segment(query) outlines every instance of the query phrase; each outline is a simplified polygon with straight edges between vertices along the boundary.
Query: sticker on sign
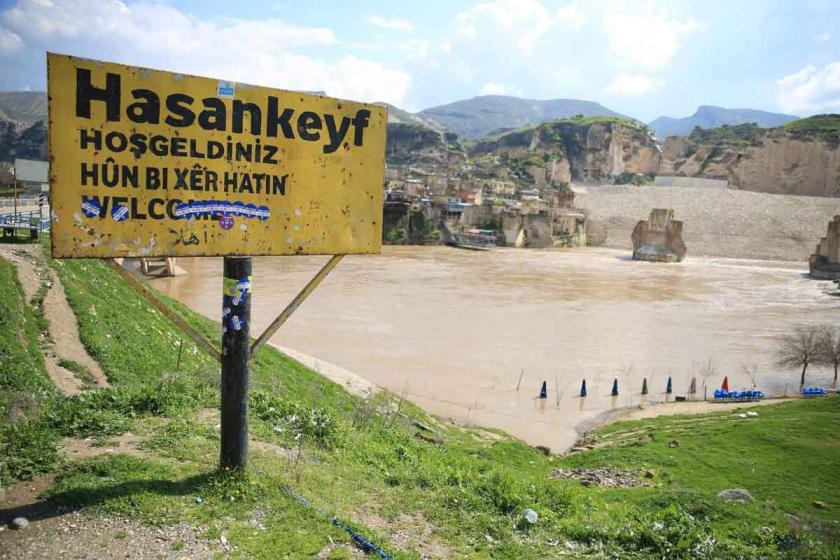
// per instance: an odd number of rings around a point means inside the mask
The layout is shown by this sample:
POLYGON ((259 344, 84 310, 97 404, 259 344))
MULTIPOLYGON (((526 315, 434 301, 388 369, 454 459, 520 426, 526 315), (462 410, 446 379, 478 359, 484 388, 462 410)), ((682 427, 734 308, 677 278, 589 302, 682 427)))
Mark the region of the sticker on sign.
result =
POLYGON ((170 256, 330 254, 377 253, 381 248, 384 160, 387 111, 383 107, 297 92, 278 90, 48 53, 50 172, 53 256, 58 258, 170 256), (233 228, 234 219, 242 220, 241 227, 233 228))
POLYGON ((235 86, 233 82, 219 81, 217 91, 217 96, 221 98, 228 98, 232 99, 235 95, 235 86))

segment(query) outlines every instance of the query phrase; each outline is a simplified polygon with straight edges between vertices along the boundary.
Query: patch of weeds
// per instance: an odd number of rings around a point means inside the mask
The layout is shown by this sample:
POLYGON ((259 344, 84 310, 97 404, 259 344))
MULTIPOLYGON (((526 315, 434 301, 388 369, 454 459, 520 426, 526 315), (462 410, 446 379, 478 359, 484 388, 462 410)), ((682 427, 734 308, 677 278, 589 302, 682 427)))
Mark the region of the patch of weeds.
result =
POLYGON ((149 388, 112 388, 83 393, 65 399, 58 408, 52 419, 54 427, 63 435, 75 437, 102 436, 118 435, 131 429, 135 418, 147 415, 170 416, 181 416, 218 399, 216 388, 206 379, 184 376, 169 376, 149 388))
POLYGON ((250 504, 260 499, 266 494, 265 489, 261 488, 259 477, 247 471, 232 471, 227 469, 215 472, 207 477, 205 482, 196 491, 206 500, 220 500, 225 502, 250 504))
POLYGON ((48 323, 43 308, 43 303, 50 286, 47 280, 41 275, 38 289, 32 298, 30 302, 38 329, 41 334, 42 342, 50 341, 51 337, 49 333, 48 323))
POLYGON ((83 365, 73 360, 62 358, 58 362, 59 366, 71 372, 82 384, 85 389, 96 388, 96 380, 87 368, 83 365))
POLYGON ((37 420, 28 420, 23 422, 7 423, 0 431, 0 484, 6 485, 18 480, 30 479, 37 475, 48 472, 57 466, 61 459, 56 447, 57 435, 43 423, 37 420))
POLYGON ((50 500, 59 505, 65 505, 75 509, 91 508, 131 516, 147 523, 162 525, 178 523, 183 520, 188 501, 183 498, 195 494, 196 490, 204 485, 209 475, 197 474, 185 477, 173 466, 124 454, 115 454, 104 457, 95 457, 74 463, 64 470, 56 481, 55 485, 47 494, 50 500))
POLYGON ((261 390, 251 392, 249 403, 252 413, 261 420, 270 424, 277 435, 287 443, 293 443, 304 437, 324 447, 333 447, 339 439, 339 427, 329 412, 316 407, 308 407, 295 403, 261 390))
POLYGON ((178 459, 195 461, 204 456, 212 455, 218 446, 218 438, 215 431, 190 418, 179 418, 159 427, 150 438, 142 444, 142 448, 154 450, 164 455, 178 459))

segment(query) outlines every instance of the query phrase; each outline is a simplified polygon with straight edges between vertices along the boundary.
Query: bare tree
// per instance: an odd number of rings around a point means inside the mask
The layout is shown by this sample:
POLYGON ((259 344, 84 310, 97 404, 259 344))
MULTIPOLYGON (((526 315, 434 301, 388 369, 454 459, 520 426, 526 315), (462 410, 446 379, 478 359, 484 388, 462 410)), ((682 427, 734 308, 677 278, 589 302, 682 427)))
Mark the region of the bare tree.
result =
POLYGON ((821 329, 818 343, 817 362, 823 365, 834 367, 834 386, 837 387, 838 371, 840 367, 840 327, 830 326, 826 326, 821 329))
POLYGON ((705 363, 701 364, 699 369, 699 373, 703 383, 704 395, 708 386, 709 380, 710 379, 717 376, 717 369, 714 363, 710 358, 705 363))
POLYGON ((780 366, 797 367, 802 366, 800 384, 801 388, 805 383, 805 374, 808 366, 818 360, 818 354, 821 329, 813 326, 799 326, 790 334, 785 335, 780 339, 777 351, 777 362, 780 366))
POLYGON ((753 364, 748 366, 742 366, 742 372, 751 380, 753 389, 757 388, 757 382, 758 370, 757 366, 753 364))

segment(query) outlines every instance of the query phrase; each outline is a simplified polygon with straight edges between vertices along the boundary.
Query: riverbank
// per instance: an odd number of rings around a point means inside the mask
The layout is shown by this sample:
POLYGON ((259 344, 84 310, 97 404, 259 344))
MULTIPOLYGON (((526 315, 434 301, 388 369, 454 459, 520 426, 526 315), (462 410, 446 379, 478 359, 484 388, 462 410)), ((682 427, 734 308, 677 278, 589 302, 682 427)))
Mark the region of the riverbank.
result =
MULTIPOLYGON (((606 428, 617 422, 657 418, 667 416, 693 416, 714 413, 727 413, 798 400, 798 397, 772 397, 756 402, 670 401, 649 401, 604 412, 596 417, 578 422, 570 426, 571 430, 564 445, 550 449, 554 453, 560 455, 567 453, 581 438, 586 439, 590 432, 606 428)), ((364 378, 346 369, 290 348, 271 343, 272 347, 292 359, 309 368, 342 387, 354 396, 365 398, 371 397, 383 390, 364 378)), ((468 419, 461 421, 449 416, 448 421, 470 428, 494 428, 495 426, 472 422, 468 419)), ((457 403, 451 403, 456 406, 462 406, 457 403)), ((535 445, 541 444, 530 442, 535 445)))
MULTIPOLYGON (((500 428, 530 443, 558 450, 572 446, 579 435, 576 428, 608 412, 640 404, 643 379, 648 379, 650 401, 663 400, 669 375, 676 395, 684 395, 695 376, 702 396, 702 369, 709 367, 708 394, 728 375, 732 389, 753 387, 744 367, 755 368, 759 388, 769 395, 782 395, 798 386, 798 371, 779 368, 775 362, 777 339, 800 325, 831 323, 840 309, 840 300, 822 293, 824 283, 804 277, 805 266, 795 263, 695 257, 668 266, 629 260, 627 252, 609 249, 464 251, 445 247, 385 247, 378 256, 347 256, 274 338, 274 342, 347 370, 442 417, 461 423, 500 428), (543 381, 547 383, 548 399, 535 401, 543 381), (577 399, 582 380, 586 380, 590 397, 577 399), (610 397, 613 380, 619 383, 619 397, 610 397)), ((252 329, 260 332, 323 264, 325 257, 254 259, 252 329)), ((215 321, 220 313, 217 294, 221 279, 221 259, 178 259, 187 276, 151 280, 154 287, 215 321)), ((809 367, 808 384, 827 384, 833 378, 830 369, 809 367)))
MULTIPOLYGON (((739 424, 726 414, 681 436, 679 449, 668 448, 668 418, 615 424, 603 430, 605 439, 617 430, 653 430, 653 437, 563 458, 549 456, 502 432, 450 424, 385 391, 362 399, 268 347, 261 350, 252 366, 250 470, 239 478, 215 473, 218 450, 218 366, 183 339, 177 329, 139 297, 104 264, 96 261, 65 261, 54 265, 78 321, 82 340, 113 386, 68 398, 40 389, 27 393, 33 367, 49 383, 35 354, 15 357, 17 375, 0 377, 4 416, 24 396, 37 406, 0 430, 3 456, 22 459, 0 471, 6 484, 52 472, 58 476, 41 498, 20 506, 0 505, 0 522, 24 514, 32 523, 20 532, 0 531, 0 555, 28 557, 38 550, 57 555, 61 549, 95 551, 85 546, 111 546, 135 558, 183 556, 185 551, 251 558, 353 557, 358 553, 347 534, 330 522, 332 514, 397 558, 516 558, 607 557, 619 559, 688 558, 703 552, 707 557, 836 558, 838 496, 831 466, 837 463, 836 398, 761 408, 759 424, 739 424), (600 468, 620 451, 622 478, 649 482, 631 488, 590 486, 558 475, 560 469, 600 468), (744 486, 757 498, 751 505, 718 500, 717 491, 744 486), (285 492, 290 487, 329 515, 323 517, 285 492), (531 527, 521 516, 526 507, 538 512, 539 521, 531 527), (74 514, 72 532, 62 532, 66 524, 48 522, 74 514), (86 531, 105 532, 85 544, 86 531), (120 550, 118 540, 140 547, 120 550), (146 537, 159 544, 143 550, 146 537), (654 471, 654 479, 644 479, 643 469, 654 471), (755 462, 746 473, 744 456, 755 462), (732 450, 719 451, 724 441, 732 450), (70 456, 57 449, 74 449, 70 456)), ((32 316, 29 301, 7 267, 0 266, 0 318, 35 341, 38 333, 19 318, 32 316)), ((218 324, 169 301, 197 329, 212 339, 218 335, 218 324)), ((0 339, 4 355, 16 347, 17 336, 0 339)))

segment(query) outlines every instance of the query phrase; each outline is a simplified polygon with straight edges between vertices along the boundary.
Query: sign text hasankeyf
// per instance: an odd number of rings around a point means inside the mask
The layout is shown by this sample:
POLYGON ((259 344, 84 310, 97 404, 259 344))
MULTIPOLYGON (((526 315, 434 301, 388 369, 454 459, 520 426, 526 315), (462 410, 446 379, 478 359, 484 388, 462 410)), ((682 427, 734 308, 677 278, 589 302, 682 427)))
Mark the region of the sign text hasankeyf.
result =
POLYGON ((328 254, 377 253, 381 247, 383 182, 387 112, 382 107, 324 97, 59 55, 48 54, 50 172, 53 255, 58 258, 91 257, 328 254))

